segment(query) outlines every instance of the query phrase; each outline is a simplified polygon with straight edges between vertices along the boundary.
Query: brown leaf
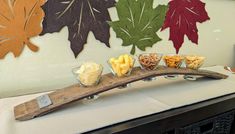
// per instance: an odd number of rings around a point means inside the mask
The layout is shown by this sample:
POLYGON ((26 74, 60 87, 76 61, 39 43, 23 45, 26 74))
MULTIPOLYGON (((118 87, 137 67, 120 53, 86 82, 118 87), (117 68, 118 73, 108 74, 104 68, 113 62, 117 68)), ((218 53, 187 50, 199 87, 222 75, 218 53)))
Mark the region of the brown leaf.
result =
POLYGON ((31 50, 35 52, 39 49, 37 46, 30 42, 30 38, 36 36, 40 34, 42 30, 41 23, 44 16, 44 13, 41 7, 45 2, 45 0, 0 0, 0 6, 1 4, 0 13, 0 57, 1 59, 5 57, 5 55, 11 52, 13 53, 15 57, 21 56, 20 55, 25 45, 27 45, 31 50))

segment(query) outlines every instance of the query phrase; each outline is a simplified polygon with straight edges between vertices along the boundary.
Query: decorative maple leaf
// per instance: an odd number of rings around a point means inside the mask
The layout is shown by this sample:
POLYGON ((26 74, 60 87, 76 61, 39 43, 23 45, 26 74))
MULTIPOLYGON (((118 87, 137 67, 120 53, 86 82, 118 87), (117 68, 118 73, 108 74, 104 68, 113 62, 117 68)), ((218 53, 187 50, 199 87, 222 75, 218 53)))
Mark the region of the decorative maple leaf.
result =
POLYGON ((11 52, 13 53, 15 57, 17 57, 21 54, 24 47, 26 45, 33 51, 38 51, 38 47, 34 45, 34 44, 30 42, 30 38, 36 36, 40 34, 42 30, 41 23, 44 16, 44 13, 41 7, 44 3, 44 0, 0 0, 0 6, 1 4, 0 13, 0 58, 4 58, 7 53, 11 52))
POLYGON ((201 23, 206 21, 210 19, 205 9, 205 3, 204 3, 199 0, 171 0, 169 3, 169 9, 167 13, 166 17, 162 30, 167 29, 165 28, 170 28, 170 35, 169 40, 172 40, 177 53, 178 53, 184 41, 184 36, 186 35, 190 41, 191 40, 194 43, 198 44, 198 31, 196 23, 199 22, 201 23))
POLYGON ((69 34, 69 40, 71 43, 71 48, 76 58, 81 51, 82 51, 84 46, 87 42, 88 33, 91 31, 93 32, 96 39, 102 41, 106 46, 110 47, 109 41, 110 35, 109 29, 110 28, 107 22, 111 20, 108 10, 108 8, 115 6, 115 0, 48 0, 43 7, 46 15, 43 24, 44 28, 42 34, 43 35, 47 33, 59 32, 64 26, 68 26, 69 34))
POLYGON ((156 33, 162 26, 164 21, 167 9, 167 6, 163 5, 159 5, 158 7, 154 8, 153 7, 153 0, 119 0, 116 6, 119 18, 119 21, 111 22, 109 23, 116 33, 118 38, 121 38, 123 41, 123 46, 127 46, 132 45, 132 47, 131 54, 135 54, 135 51, 136 47, 143 51, 145 51, 146 47, 151 47, 157 42, 161 40, 157 34, 156 33))

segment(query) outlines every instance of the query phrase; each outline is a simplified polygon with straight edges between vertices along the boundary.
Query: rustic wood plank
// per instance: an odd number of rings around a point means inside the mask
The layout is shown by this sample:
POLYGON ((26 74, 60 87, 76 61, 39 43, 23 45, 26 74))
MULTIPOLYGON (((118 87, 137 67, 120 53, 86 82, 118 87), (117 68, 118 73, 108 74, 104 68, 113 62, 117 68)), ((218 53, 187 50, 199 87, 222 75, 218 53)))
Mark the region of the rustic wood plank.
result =
POLYGON ((135 67, 132 72, 132 75, 125 77, 119 78, 112 75, 111 73, 103 75, 99 85, 92 87, 87 87, 87 88, 79 86, 78 84, 62 89, 56 91, 49 94, 48 95, 50 98, 53 104, 47 107, 43 108, 40 109, 37 103, 36 99, 29 101, 19 105, 14 108, 15 119, 18 120, 22 121, 31 119, 48 113, 57 109, 66 104, 83 99, 92 95, 95 95, 112 89, 123 85, 154 76, 159 76, 175 74, 184 75, 197 75, 206 77, 214 79, 225 79, 229 76, 226 75, 211 71, 203 70, 194 70, 183 68, 177 69, 164 67, 160 67, 155 70, 151 71, 148 71, 140 69, 140 67, 135 67))

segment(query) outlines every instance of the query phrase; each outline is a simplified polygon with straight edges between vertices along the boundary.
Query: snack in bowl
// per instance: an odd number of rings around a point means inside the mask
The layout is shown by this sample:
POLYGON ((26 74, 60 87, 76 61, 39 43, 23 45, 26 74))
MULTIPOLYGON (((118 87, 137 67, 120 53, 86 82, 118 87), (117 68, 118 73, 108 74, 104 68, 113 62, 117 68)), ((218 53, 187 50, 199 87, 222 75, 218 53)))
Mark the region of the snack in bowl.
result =
POLYGON ((185 63, 187 68, 196 70, 200 68, 203 64, 205 60, 205 57, 199 56, 186 56, 185 59, 185 63))
POLYGON ((180 68, 180 67, 182 63, 184 58, 182 57, 184 56, 176 55, 167 55, 163 57, 163 59, 167 67, 174 68, 180 68))
POLYGON ((145 54, 140 54, 138 58, 140 64, 142 69, 151 70, 157 69, 156 68, 158 65, 162 57, 162 56, 161 54, 153 53, 149 53, 145 54))
POLYGON ((132 58, 133 57, 127 54, 123 54, 125 55, 121 55, 117 58, 112 58, 108 60, 108 64, 110 65, 111 71, 112 71, 114 75, 119 76, 117 77, 128 76, 130 74, 132 69, 134 65, 135 60, 132 58))
POLYGON ((80 67, 73 69, 73 71, 79 81, 82 86, 93 86, 98 84, 100 80, 102 73, 103 69, 102 65, 92 62, 87 62, 83 64, 80 67))

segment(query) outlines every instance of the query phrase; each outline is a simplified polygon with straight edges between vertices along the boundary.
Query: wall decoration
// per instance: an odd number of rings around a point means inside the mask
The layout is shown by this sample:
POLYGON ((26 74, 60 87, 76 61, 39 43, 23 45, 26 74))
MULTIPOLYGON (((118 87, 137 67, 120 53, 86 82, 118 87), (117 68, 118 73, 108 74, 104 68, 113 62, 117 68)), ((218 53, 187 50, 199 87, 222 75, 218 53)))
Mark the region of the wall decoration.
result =
POLYGON ((1 4, 0 11, 0 57, 1 59, 5 57, 5 55, 11 52, 13 53, 15 57, 21 56, 20 55, 25 45, 29 47, 32 51, 36 52, 39 48, 31 42, 30 43, 30 38, 36 36, 40 34, 42 30, 41 23, 44 16, 44 13, 41 7, 44 3, 44 0, 0 0, 0 6, 1 4))
POLYGON ((193 43, 198 44, 198 31, 196 23, 198 22, 202 23, 210 19, 206 11, 205 7, 205 3, 204 3, 199 0, 171 0, 169 3, 169 9, 166 16, 166 19, 162 28, 162 30, 165 30, 166 28, 170 28, 170 34, 169 41, 170 39, 173 43, 176 50, 176 53, 178 53, 180 49, 184 42, 184 36, 186 35, 193 43))
POLYGON ((117 37, 122 39, 123 41, 123 46, 128 46, 132 45, 131 54, 135 54, 136 47, 141 50, 145 52, 146 47, 152 47, 155 43, 160 41, 161 40, 159 36, 155 33, 162 27, 164 21, 167 10, 168 7, 164 5, 159 5, 158 7, 154 8, 153 7, 153 0, 119 0, 117 4, 116 5, 117 10, 119 19, 118 21, 111 22, 109 23, 116 33, 117 37))
POLYGON ((110 35, 110 27, 107 22, 111 20, 108 10, 108 8, 115 6, 115 0, 48 0, 43 7, 45 14, 45 18, 43 22, 43 27, 44 27, 43 31, 41 35, 48 33, 59 32, 63 27, 68 26, 69 34, 69 40, 71 43, 71 48, 76 58, 83 49, 84 46, 87 42, 88 34, 91 30, 93 32, 96 39, 104 43, 108 47, 110 47, 109 41, 110 35))

